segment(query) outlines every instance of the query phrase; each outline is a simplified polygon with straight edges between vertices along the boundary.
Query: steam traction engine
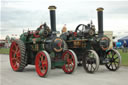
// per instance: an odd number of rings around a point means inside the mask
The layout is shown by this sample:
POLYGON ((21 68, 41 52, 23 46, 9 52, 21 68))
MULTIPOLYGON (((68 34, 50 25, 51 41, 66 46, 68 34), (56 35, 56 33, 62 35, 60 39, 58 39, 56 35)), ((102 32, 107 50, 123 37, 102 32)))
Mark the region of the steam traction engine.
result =
POLYGON ((57 37, 56 27, 55 12, 56 7, 54 6, 50 6, 49 8, 50 12, 51 26, 51 31, 49 28, 46 23, 45 23, 38 28, 36 29, 38 30, 32 31, 33 30, 24 33, 22 34, 21 35, 19 40, 14 40, 11 45, 10 50, 10 62, 11 66, 14 71, 23 71, 23 70, 28 64, 35 65, 36 71, 40 77, 44 77, 47 76, 47 75, 51 69, 52 68, 58 67, 62 67, 63 71, 68 74, 71 74, 76 69, 77 65, 77 58, 75 54, 72 50, 68 50, 66 47, 66 42, 65 44, 64 40, 59 37, 57 37))
POLYGON ((104 65, 110 70, 112 71, 116 71, 119 67, 121 62, 121 57, 118 51, 114 49, 109 49, 110 40, 107 36, 103 34, 103 8, 99 8, 97 9, 98 15, 98 33, 97 35, 95 31, 95 27, 92 23, 90 24, 84 25, 86 24, 81 24, 77 26, 75 32, 73 32, 69 31, 62 34, 61 37, 67 42, 68 48, 72 49, 77 55, 78 57, 78 61, 80 62, 82 61, 84 69, 88 72, 91 73, 93 73, 98 70, 99 64, 104 65))

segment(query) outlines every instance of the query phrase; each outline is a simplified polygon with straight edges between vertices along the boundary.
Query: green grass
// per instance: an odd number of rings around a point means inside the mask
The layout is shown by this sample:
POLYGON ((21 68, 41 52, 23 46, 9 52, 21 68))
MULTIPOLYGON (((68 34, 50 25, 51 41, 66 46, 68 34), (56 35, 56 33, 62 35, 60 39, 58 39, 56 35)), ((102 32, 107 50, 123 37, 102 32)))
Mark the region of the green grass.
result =
POLYGON ((0 48, 0 54, 9 54, 9 48, 0 48))
POLYGON ((128 66, 128 51, 127 53, 123 53, 122 50, 117 50, 119 51, 121 56, 122 56, 122 63, 121 61, 122 65, 127 66, 128 66))
MULTIPOLYGON (((127 66, 128 66, 128 51, 127 53, 123 53, 122 50, 118 50, 120 53, 122 57, 122 64, 120 65, 127 66)), ((9 48, 0 48, 0 54, 9 54, 9 48)))

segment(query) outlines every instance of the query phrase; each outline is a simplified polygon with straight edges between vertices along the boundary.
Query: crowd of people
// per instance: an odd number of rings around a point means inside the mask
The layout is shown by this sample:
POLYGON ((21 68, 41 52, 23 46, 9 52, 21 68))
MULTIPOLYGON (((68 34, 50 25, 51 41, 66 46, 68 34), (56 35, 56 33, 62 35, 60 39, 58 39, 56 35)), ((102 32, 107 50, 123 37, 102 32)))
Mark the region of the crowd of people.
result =
POLYGON ((116 49, 122 49, 122 52, 128 52, 128 45, 126 41, 124 39, 123 43, 119 42, 113 42, 113 48, 116 49))

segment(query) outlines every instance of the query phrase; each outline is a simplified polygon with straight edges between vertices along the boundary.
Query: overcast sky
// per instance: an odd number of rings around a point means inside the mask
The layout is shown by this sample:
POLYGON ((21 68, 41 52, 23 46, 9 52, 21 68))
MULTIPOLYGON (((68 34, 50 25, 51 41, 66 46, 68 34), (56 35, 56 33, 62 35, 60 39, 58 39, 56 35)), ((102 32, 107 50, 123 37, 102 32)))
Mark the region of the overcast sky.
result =
POLYGON ((82 23, 86 24, 90 23, 90 21, 91 19, 96 27, 97 30, 97 15, 96 8, 101 7, 105 8, 104 9, 104 30, 107 31, 115 31, 113 32, 120 35, 123 33, 124 35, 124 33, 128 35, 128 1, 118 0, 88 0, 90 1, 84 0, 1 0, 0 6, 1 6, 0 12, 1 10, 1 24, 0 31, 1 29, 1 34, 0 38, 4 38, 6 35, 10 35, 15 34, 20 35, 23 31, 23 29, 36 29, 41 24, 45 22, 50 26, 49 12, 48 7, 50 5, 55 5, 57 8, 56 12, 57 24, 57 30, 60 32, 64 24, 66 24, 69 31, 70 30, 75 30, 75 29, 77 25, 82 23))

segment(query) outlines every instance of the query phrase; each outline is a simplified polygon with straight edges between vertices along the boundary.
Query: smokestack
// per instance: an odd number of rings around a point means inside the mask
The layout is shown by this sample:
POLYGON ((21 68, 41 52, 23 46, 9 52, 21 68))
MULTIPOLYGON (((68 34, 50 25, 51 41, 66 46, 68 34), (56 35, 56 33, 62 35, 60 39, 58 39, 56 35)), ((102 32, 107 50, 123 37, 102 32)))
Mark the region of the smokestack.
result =
POLYGON ((103 36, 103 32, 104 34, 103 29, 103 10, 105 9, 101 8, 97 8, 98 21, 98 32, 99 36, 103 36))
POLYGON ((50 21, 51 25, 51 29, 53 33, 54 32, 56 31, 56 13, 55 15, 56 6, 49 6, 48 8, 50 11, 50 19, 51 23, 50 21))

